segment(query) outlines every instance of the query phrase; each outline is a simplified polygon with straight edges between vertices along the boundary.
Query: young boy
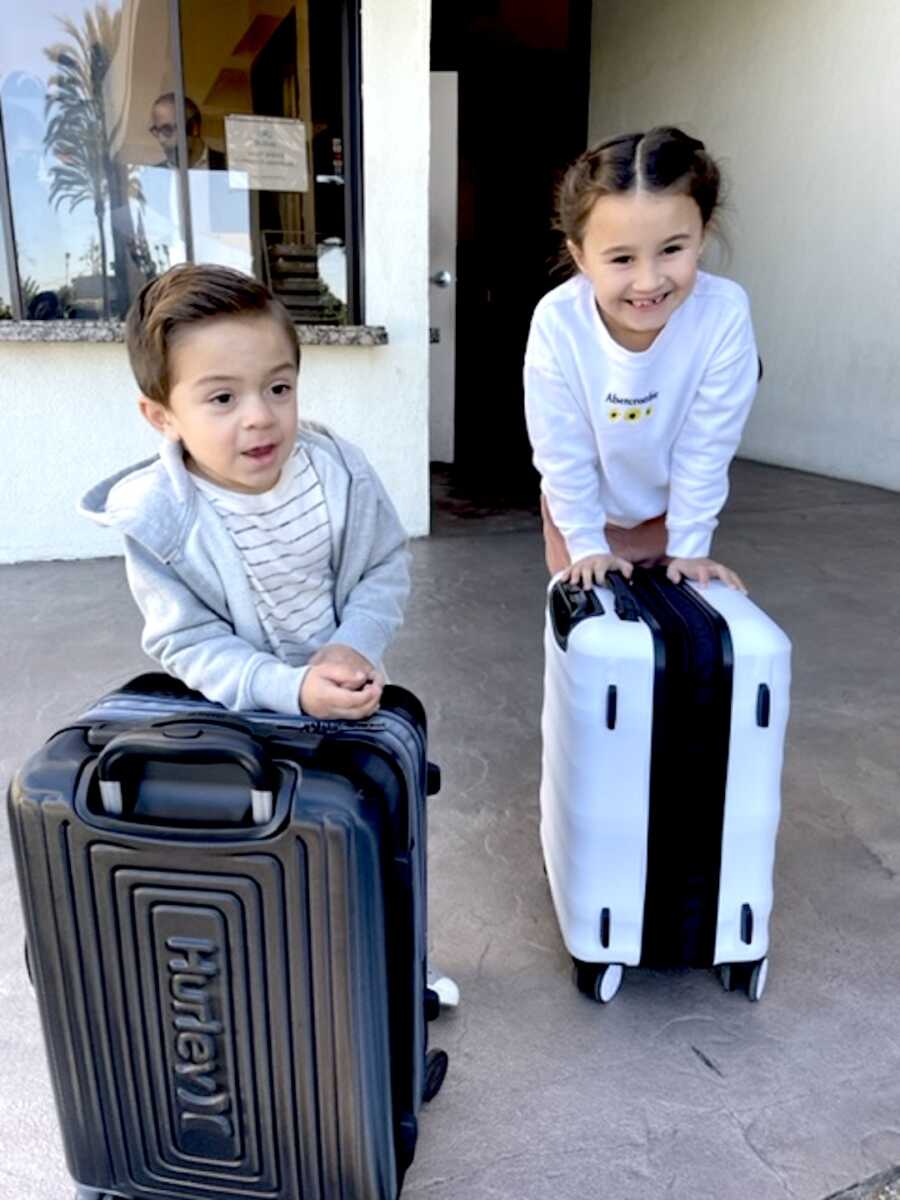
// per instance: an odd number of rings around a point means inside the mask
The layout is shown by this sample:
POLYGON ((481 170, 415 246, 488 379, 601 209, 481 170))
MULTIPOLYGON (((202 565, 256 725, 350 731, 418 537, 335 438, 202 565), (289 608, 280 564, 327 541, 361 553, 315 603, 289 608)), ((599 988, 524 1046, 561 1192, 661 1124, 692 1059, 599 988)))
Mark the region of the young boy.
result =
MULTIPOLYGON (((405 532, 380 481, 359 449, 321 429, 299 425, 296 387, 301 349, 288 311, 260 283, 236 271, 213 265, 182 265, 142 288, 126 322, 127 349, 140 391, 139 410, 165 438, 160 456, 125 470, 93 488, 82 500, 81 512, 124 533, 127 579, 145 622, 141 645, 170 674, 230 709, 263 709, 326 718, 363 719, 377 710, 385 680, 380 659, 400 625, 410 584, 405 532)), ((430 970, 429 982, 446 1005, 459 1002, 454 981, 430 970)))
POLYGON ((379 661, 401 623, 410 584, 405 533, 384 488, 358 448, 320 429, 299 428, 296 383, 301 350, 288 311, 259 282, 223 266, 175 266, 141 291, 125 325, 127 348, 140 391, 139 410, 165 440, 159 457, 125 470, 93 488, 82 501, 82 512, 100 523, 117 527, 124 534, 127 576, 145 620, 142 646, 166 671, 230 709, 262 709, 327 718, 365 718, 377 709, 384 681, 379 661))

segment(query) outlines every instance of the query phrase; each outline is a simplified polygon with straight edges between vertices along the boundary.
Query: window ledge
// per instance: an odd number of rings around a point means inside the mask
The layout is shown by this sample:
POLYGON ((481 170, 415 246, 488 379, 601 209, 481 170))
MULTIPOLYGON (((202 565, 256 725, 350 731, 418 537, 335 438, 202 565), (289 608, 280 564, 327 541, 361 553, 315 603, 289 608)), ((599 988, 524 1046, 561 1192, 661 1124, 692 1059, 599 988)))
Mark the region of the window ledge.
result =
MULTIPOLYGON (((30 342, 103 343, 124 341, 124 324, 120 322, 74 320, 46 321, 26 321, 0 320, 0 342, 30 342)), ((301 345, 356 346, 375 346, 388 344, 388 333, 384 326, 316 325, 296 325, 301 345)))

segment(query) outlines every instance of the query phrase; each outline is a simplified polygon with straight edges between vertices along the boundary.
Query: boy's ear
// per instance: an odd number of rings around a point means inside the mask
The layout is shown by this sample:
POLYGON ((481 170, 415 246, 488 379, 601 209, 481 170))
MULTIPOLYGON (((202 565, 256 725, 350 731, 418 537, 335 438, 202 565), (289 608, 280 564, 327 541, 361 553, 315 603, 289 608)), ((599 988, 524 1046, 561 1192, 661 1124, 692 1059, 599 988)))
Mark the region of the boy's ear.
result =
POLYGON ((138 401, 139 411, 155 430, 170 440, 174 441, 178 440, 178 434, 174 427, 171 412, 166 406, 141 394, 138 401))

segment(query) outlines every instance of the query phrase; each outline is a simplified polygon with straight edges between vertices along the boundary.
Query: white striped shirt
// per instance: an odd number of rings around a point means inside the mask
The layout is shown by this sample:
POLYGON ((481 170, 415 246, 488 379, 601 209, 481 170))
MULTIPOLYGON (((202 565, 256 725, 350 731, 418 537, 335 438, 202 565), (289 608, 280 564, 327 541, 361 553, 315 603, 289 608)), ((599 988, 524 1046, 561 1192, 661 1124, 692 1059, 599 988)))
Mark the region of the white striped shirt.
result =
POLYGON ((240 554, 256 602, 259 619, 277 657, 292 666, 304 666, 337 628, 334 606, 335 575, 332 560, 331 526, 322 485, 306 451, 299 444, 283 469, 277 485, 265 493, 249 494, 226 490, 192 474, 193 482, 206 496, 226 526, 240 554))

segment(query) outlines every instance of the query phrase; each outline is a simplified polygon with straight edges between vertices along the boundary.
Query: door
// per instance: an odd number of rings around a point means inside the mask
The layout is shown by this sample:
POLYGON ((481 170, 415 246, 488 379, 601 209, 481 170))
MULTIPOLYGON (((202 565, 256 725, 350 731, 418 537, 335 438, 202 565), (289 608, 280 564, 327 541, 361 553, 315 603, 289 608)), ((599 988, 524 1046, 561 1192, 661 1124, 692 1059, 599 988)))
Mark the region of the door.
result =
POLYGON ((532 312, 540 297, 565 277, 554 269, 561 243, 553 228, 555 188, 567 164, 585 148, 587 137, 591 42, 591 0, 493 0, 489 3, 432 0, 431 65, 434 73, 458 72, 458 184, 457 245, 454 324, 459 347, 455 371, 454 486, 497 506, 534 503, 538 487, 525 425, 522 386, 523 357, 532 312))
POLYGON ((458 75, 455 71, 431 72, 431 146, 429 192, 430 205, 429 316, 431 329, 430 364, 430 460, 445 463, 454 462, 455 354, 456 296, 457 187, 458 141, 457 137, 458 75))

